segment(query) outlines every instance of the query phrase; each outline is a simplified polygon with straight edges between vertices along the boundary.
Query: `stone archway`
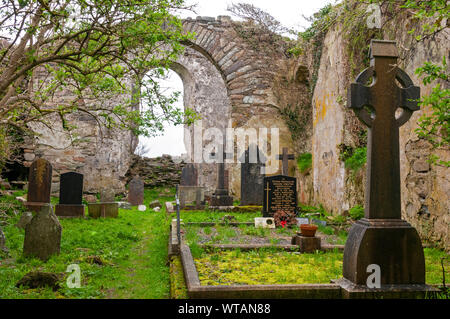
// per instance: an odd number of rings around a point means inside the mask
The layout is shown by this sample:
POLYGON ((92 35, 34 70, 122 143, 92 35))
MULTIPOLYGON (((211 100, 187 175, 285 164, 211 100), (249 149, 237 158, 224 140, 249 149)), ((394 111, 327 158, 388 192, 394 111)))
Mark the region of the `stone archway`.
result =
MULTIPOLYGON (((185 105, 195 107, 204 118, 203 128, 216 127, 223 130, 231 119, 233 129, 242 128, 279 127, 282 138, 279 146, 293 148, 290 132, 279 112, 285 103, 280 101, 276 79, 281 75, 291 77, 284 71, 289 68, 286 56, 275 52, 268 54, 252 47, 235 29, 236 24, 229 17, 221 16, 216 19, 207 17, 183 20, 183 27, 186 32, 193 32, 197 35, 192 41, 184 43, 187 48, 185 53, 172 65, 172 69, 179 74, 183 81, 185 94, 185 105)), ((95 127, 96 123, 84 115, 73 115, 79 127, 79 133, 82 139, 79 145, 71 145, 63 134, 55 136, 44 127, 37 126, 33 128, 40 135, 35 141, 29 141, 25 147, 27 153, 44 157, 52 163, 54 175, 53 192, 59 190, 59 174, 69 171, 77 171, 85 175, 85 191, 93 194, 106 184, 117 192, 123 191, 127 180, 126 176, 134 150, 137 145, 137 138, 130 133, 111 130, 100 138, 99 129, 95 127)), ((205 164, 201 169, 199 183, 211 189, 215 189, 216 177, 215 165, 205 164)), ((232 193, 239 196, 239 184, 240 174, 239 165, 233 165, 231 180, 232 193)), ((30 165, 32 161, 26 161, 25 165, 30 165)))

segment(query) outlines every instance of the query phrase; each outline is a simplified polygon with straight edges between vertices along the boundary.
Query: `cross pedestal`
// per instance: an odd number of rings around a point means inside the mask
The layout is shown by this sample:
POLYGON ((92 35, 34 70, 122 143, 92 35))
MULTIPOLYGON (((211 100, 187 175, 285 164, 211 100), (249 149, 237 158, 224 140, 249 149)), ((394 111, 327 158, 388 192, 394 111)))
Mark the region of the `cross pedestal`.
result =
POLYGON ((352 226, 345 246, 343 264, 343 278, 339 282, 350 299, 369 289, 373 293, 378 288, 367 288, 367 281, 372 272, 368 269, 368 265, 379 265, 381 286, 378 290, 380 294, 384 292, 397 290, 403 292, 407 291, 413 295, 398 295, 411 297, 430 289, 425 283, 425 264, 422 244, 416 229, 401 218, 399 143, 399 127, 408 121, 414 111, 418 110, 417 101, 420 96, 420 88, 415 86, 407 74, 397 67, 397 51, 395 42, 391 41, 371 40, 371 65, 359 75, 349 90, 348 107, 353 109, 357 116, 368 128, 367 163, 367 173, 365 192, 365 217, 352 226), (402 109, 400 116, 396 117, 397 107, 402 109), (366 86, 373 76, 374 80, 370 86, 366 86))

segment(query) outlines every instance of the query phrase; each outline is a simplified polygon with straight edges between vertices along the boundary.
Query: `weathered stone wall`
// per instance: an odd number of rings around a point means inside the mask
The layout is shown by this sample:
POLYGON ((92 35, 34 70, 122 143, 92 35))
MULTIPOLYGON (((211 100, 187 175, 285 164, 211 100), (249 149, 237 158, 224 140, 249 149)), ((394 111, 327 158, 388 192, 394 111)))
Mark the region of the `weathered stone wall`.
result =
MULTIPOLYGON (((284 147, 296 155, 309 151, 313 154, 312 169, 303 173, 299 173, 294 160, 289 163, 289 173, 298 177, 299 200, 304 203, 321 204, 329 211, 339 214, 363 202, 365 170, 354 173, 348 171, 340 157, 340 145, 358 145, 357 136, 363 128, 352 112, 345 108, 348 87, 353 80, 347 48, 348 44, 340 26, 336 25, 327 32, 320 47, 311 45, 299 59, 292 58, 268 35, 251 33, 252 26, 231 21, 229 17, 222 16, 217 18, 201 17, 183 20, 184 30, 196 33, 195 39, 185 43, 186 51, 171 67, 183 79, 185 107, 193 107, 202 117, 203 130, 216 126, 222 133, 230 121, 232 128, 278 128, 280 133, 279 149, 272 149, 268 138, 267 154, 273 158, 284 147), (320 53, 320 60, 313 59, 320 53)), ((91 118, 80 116, 77 120, 82 141, 73 145, 63 131, 55 133, 42 126, 33 127, 38 134, 35 141, 28 141, 24 154, 27 165, 37 156, 48 158, 54 167, 54 190, 58 189, 58 175, 66 171, 74 170, 85 174, 85 191, 94 193, 106 185, 123 192, 137 139, 128 132, 104 131, 102 135, 91 118)), ((419 230, 423 237, 439 241, 445 246, 449 246, 450 205, 448 169, 430 165, 425 161, 431 151, 428 145, 416 137, 417 120, 427 109, 415 113, 408 123, 401 128, 400 137, 402 201, 402 215, 419 230)), ((397 40, 401 55, 401 66, 412 78, 415 84, 421 86, 422 94, 428 94, 431 88, 422 85, 413 71, 425 61, 440 62, 441 57, 449 52, 448 30, 415 46, 415 50, 410 50, 412 38, 408 33, 410 17, 398 16, 385 26, 385 30, 395 30, 384 38, 397 40)), ((200 185, 211 191, 216 187, 216 167, 212 164, 198 164, 200 185)), ((227 164, 230 174, 230 189, 233 196, 240 197, 240 165, 227 164)), ((192 161, 195 142, 186 134, 184 143, 192 161)), ((240 155, 235 144, 234 164, 240 155)), ((448 161, 449 151, 438 154, 448 161)), ((54 118, 55 128, 61 124, 54 118)))
MULTIPOLYGON (((295 110, 297 101, 306 102, 307 98, 299 99, 306 91, 304 83, 298 82, 290 68, 290 63, 282 50, 275 46, 267 46, 263 39, 262 46, 256 47, 242 35, 242 23, 233 22, 229 17, 222 16, 217 18, 203 17, 184 20, 183 25, 185 30, 196 34, 195 39, 186 43, 186 52, 171 67, 181 76, 184 86, 184 105, 194 109, 201 115, 204 129, 215 127, 222 131, 231 123, 232 128, 279 128, 281 134, 280 147, 289 147, 291 152, 294 148, 290 132, 280 111, 287 106, 295 110)), ((57 192, 59 185, 59 175, 67 171, 78 171, 85 175, 84 190, 95 194, 102 187, 107 186, 112 188, 117 192, 122 192, 126 183, 126 173, 130 165, 138 139, 130 133, 116 130, 100 130, 90 116, 74 115, 79 128, 76 132, 80 139, 77 144, 71 143, 71 138, 60 127, 59 120, 55 117, 52 124, 53 131, 42 125, 33 125, 32 129, 37 133, 36 139, 27 142, 24 148, 25 164, 29 166, 36 156, 48 159, 54 167, 53 191, 57 192)), ((199 184, 211 191, 216 187, 216 167, 212 164, 198 164, 199 172, 199 184)), ((233 194, 239 196, 240 178, 239 165, 227 164, 231 171, 230 186, 233 194)), ((192 160, 192 152, 195 140, 185 137, 185 145, 192 160)), ((57 98, 62 100, 71 92, 62 92, 57 98)), ((39 80, 39 72, 34 79, 39 80)), ((233 162, 237 162, 236 154, 233 162)), ((274 156, 279 150, 274 150, 274 156)))
POLYGON ((156 187, 165 186, 174 187, 179 183, 181 176, 181 169, 185 166, 185 162, 180 158, 175 158, 169 155, 164 155, 160 157, 152 158, 142 157, 135 154, 132 158, 130 166, 126 176, 127 184, 134 176, 140 176, 143 180, 146 187, 156 187))
MULTIPOLYGON (((362 128, 353 113, 345 108, 348 85, 354 80, 351 74, 346 46, 348 45, 339 25, 328 31, 324 39, 316 86, 313 95, 313 135, 312 140, 314 197, 310 199, 310 203, 323 204, 327 210, 339 214, 358 204, 363 204, 365 168, 355 174, 346 169, 343 161, 339 159, 339 144, 356 145, 355 134, 362 128)), ((431 152, 430 145, 417 137, 415 130, 418 126, 417 122, 420 116, 429 110, 425 109, 415 113, 409 121, 400 130, 401 187, 402 193, 402 216, 416 227, 423 238, 438 242, 445 247, 449 247, 450 211, 448 168, 428 164, 427 159, 431 152)), ((421 95, 429 94, 432 87, 423 85, 414 72, 417 67, 422 66, 424 61, 441 62, 443 57, 449 54, 449 29, 443 31, 435 37, 419 43, 414 43, 414 50, 410 50, 414 41, 407 32, 410 27, 407 16, 399 16, 385 26, 385 30, 395 30, 384 34, 385 39, 396 40, 400 53, 399 66, 409 74, 415 84, 421 86, 421 95)), ((449 160, 449 150, 438 152, 442 159, 449 160)))

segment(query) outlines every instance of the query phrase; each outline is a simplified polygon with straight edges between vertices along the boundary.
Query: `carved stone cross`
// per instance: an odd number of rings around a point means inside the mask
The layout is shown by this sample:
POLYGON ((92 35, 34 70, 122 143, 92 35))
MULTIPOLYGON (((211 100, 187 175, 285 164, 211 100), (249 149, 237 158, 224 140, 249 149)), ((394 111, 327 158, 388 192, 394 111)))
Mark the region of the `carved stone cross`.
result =
POLYGON ((283 150, 282 154, 279 154, 277 157, 278 160, 282 160, 282 175, 288 176, 288 161, 290 160, 294 160, 294 154, 288 154, 288 148, 284 147, 283 150))
MULTIPOLYGON (((234 155, 231 153, 226 153, 225 146, 225 139, 223 143, 223 144, 219 146, 219 148, 218 153, 222 152, 223 156, 221 161, 219 161, 218 166, 218 180, 216 192, 217 195, 228 195, 228 191, 225 186, 225 159, 230 158, 234 155)), ((213 151, 210 155, 213 157, 215 157, 217 153, 213 151)))
POLYGON ((397 51, 395 42, 389 41, 372 40, 371 47, 371 66, 358 75, 356 83, 352 83, 349 92, 348 107, 353 109, 357 116, 368 128, 367 163, 367 179, 365 201, 365 218, 372 219, 401 219, 400 186, 399 137, 399 127, 408 121, 414 111, 419 109, 417 102, 420 96, 420 87, 414 86, 408 75, 397 67, 397 51), (375 79, 370 86, 365 86, 371 78, 375 79), (401 108, 400 116, 396 117, 397 108, 401 108), (367 108, 371 108, 372 112, 368 112, 367 108), (397 81, 402 86, 398 86, 397 81))
POLYGON ((368 292, 368 269, 374 265, 378 266, 381 288, 378 292, 382 298, 383 289, 388 289, 404 297, 406 293, 410 294, 426 292, 429 288, 425 283, 425 261, 421 241, 416 229, 401 218, 399 144, 399 127, 405 123, 418 108, 417 101, 420 96, 420 89, 414 85, 408 75, 397 67, 397 49, 394 41, 371 40, 371 66, 363 71, 349 89, 348 107, 352 108, 360 120, 368 126, 367 167, 365 194, 365 217, 352 225, 344 248, 343 265, 343 278, 337 282, 350 297, 363 290, 368 292), (367 85, 372 78, 372 83, 367 85))

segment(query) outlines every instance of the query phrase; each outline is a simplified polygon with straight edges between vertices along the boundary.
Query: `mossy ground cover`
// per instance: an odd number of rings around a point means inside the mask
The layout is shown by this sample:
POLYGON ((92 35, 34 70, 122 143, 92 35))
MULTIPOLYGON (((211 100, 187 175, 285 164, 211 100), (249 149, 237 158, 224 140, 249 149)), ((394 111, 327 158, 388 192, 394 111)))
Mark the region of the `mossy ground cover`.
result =
MULTIPOLYGON (((45 262, 32 258, 22 258, 22 252, 24 237, 24 231, 13 226, 18 221, 19 215, 9 219, 7 225, 3 227, 7 240, 6 244, 9 249, 9 255, 0 256, 0 298, 166 298, 170 297, 169 276, 169 268, 167 264, 167 247, 169 228, 169 221, 164 212, 157 213, 152 211, 140 212, 135 208, 131 210, 120 210, 118 219, 60 219, 63 229, 60 254, 45 262), (68 288, 63 280, 60 290, 55 292, 48 288, 36 289, 18 288, 14 285, 27 273, 31 271, 40 271, 58 273, 65 273, 69 264, 79 264, 81 271, 81 288, 68 288), (103 265, 89 263, 89 256, 98 256, 103 261, 103 265)), ((159 197, 160 189, 145 190, 145 205, 158 197, 162 203, 166 200, 173 200, 173 196, 159 197)))
MULTIPOLYGON (((309 284, 330 283, 330 280, 342 277, 342 267, 343 253, 338 251, 318 252, 311 254, 303 254, 263 249, 248 251, 242 251, 237 250, 222 250, 208 251, 204 250, 194 256, 195 263, 199 276, 202 285, 242 285, 273 284, 309 284)), ((449 265, 449 255, 442 251, 432 248, 425 248, 426 266, 426 284, 442 284, 442 276, 441 258, 446 259, 446 270, 449 265)))
POLYGON ((291 238, 300 230, 297 226, 290 228, 280 228, 272 229, 256 228, 252 225, 241 225, 237 226, 227 225, 219 225, 202 227, 195 225, 188 225, 184 227, 185 231, 184 237, 188 244, 196 243, 199 244, 271 244, 276 245, 281 244, 285 245, 291 243, 291 238))

